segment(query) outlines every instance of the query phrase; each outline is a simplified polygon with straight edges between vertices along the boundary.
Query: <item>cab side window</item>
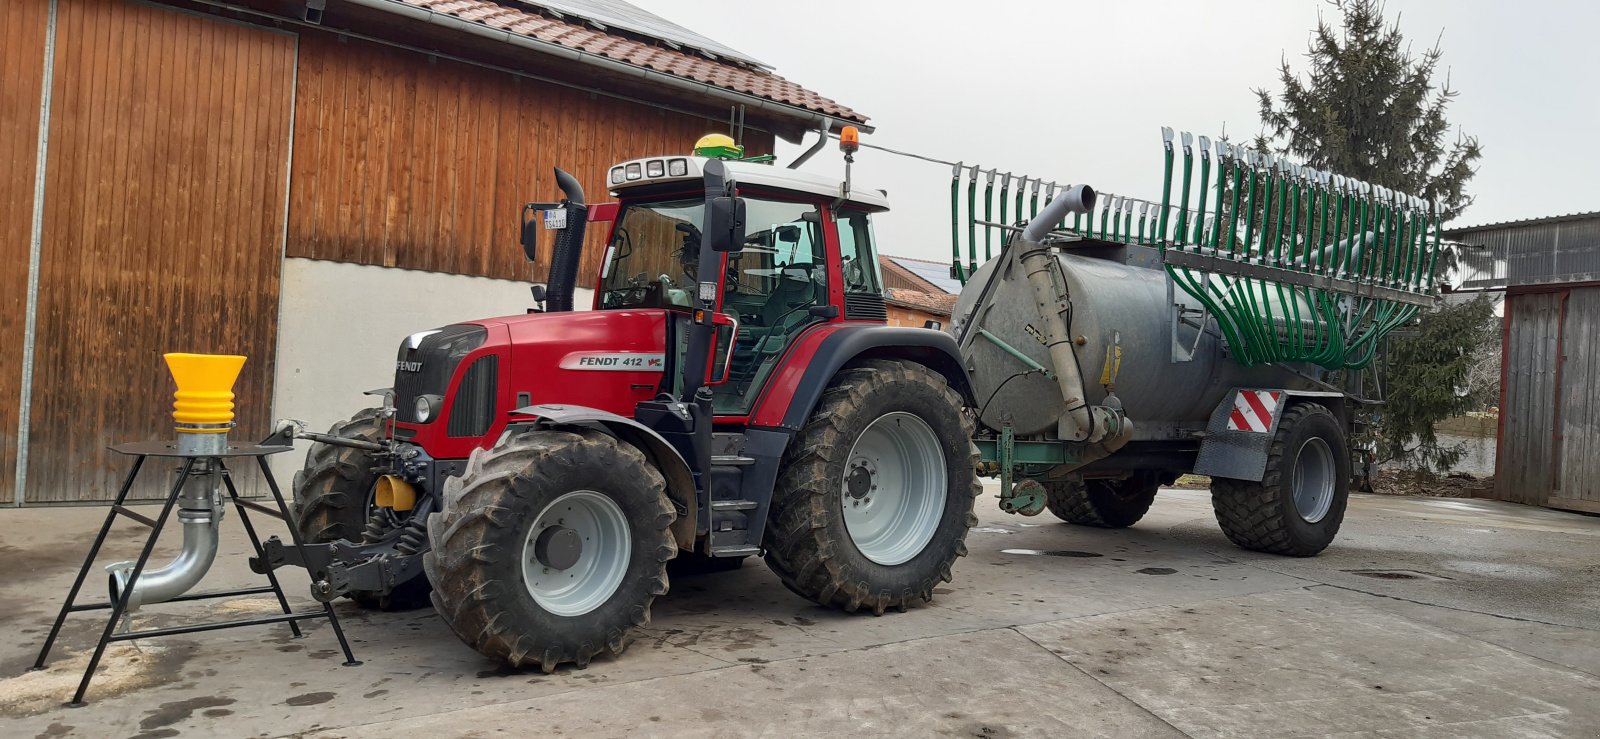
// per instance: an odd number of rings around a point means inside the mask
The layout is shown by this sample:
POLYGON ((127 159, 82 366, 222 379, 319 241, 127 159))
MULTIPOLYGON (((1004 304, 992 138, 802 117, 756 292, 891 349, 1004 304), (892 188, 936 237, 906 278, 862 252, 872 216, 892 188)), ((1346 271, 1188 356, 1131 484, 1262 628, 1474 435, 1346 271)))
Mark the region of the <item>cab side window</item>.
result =
POLYGON ((836 223, 841 253, 841 264, 845 291, 851 293, 862 293, 881 294, 881 281, 869 216, 866 212, 845 209, 836 215, 836 223))

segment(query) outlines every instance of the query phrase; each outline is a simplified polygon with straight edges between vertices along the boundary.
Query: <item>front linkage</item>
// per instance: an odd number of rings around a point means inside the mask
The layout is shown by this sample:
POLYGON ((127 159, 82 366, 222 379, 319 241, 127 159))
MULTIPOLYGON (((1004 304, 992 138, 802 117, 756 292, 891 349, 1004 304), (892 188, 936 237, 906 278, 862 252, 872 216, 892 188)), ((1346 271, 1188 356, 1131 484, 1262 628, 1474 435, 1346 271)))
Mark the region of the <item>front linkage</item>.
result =
POLYGON ((425 521, 436 505, 435 490, 441 473, 422 450, 414 445, 387 439, 377 442, 306 431, 296 422, 284 422, 263 444, 290 445, 295 437, 331 446, 360 450, 371 455, 377 476, 392 475, 427 492, 413 496, 409 518, 391 527, 370 520, 358 542, 347 539, 306 544, 303 553, 274 536, 263 543, 263 557, 249 559, 252 571, 262 574, 286 565, 304 567, 312 579, 311 594, 318 601, 327 602, 356 593, 388 594, 399 586, 422 576, 422 556, 428 548, 425 521))

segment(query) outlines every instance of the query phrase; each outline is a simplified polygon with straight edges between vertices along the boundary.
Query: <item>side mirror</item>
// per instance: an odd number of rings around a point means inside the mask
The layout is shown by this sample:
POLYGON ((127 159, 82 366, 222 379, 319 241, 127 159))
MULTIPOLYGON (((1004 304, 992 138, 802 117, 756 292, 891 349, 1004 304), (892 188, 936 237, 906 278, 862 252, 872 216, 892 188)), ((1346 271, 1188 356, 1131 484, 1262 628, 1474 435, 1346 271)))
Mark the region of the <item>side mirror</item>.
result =
POLYGON ((731 252, 736 253, 742 251, 746 237, 746 203, 742 198, 722 196, 711 199, 706 215, 706 234, 710 241, 711 249, 716 252, 731 252))
POLYGON ((522 244, 522 252, 530 262, 539 262, 539 212, 538 207, 542 203, 529 203, 522 207, 522 234, 518 234, 518 239, 522 244))
POLYGON ((530 219, 525 216, 529 211, 525 211, 520 236, 520 242, 524 253, 529 262, 537 263, 537 251, 538 235, 541 225, 537 217, 530 219))

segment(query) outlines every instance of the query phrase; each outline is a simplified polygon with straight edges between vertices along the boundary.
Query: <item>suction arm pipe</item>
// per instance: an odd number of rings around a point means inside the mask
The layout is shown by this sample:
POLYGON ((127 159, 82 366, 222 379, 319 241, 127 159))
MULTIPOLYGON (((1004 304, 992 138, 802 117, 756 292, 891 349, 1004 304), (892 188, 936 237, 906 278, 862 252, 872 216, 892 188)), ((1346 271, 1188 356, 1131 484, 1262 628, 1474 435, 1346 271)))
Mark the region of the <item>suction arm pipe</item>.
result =
POLYGON ((1063 314, 1069 310, 1069 299, 1055 254, 1041 240, 1069 213, 1086 213, 1092 211, 1096 198, 1094 190, 1079 184, 1069 188, 1049 203, 1024 229, 1013 246, 1039 310, 1041 328, 1066 410, 1060 422, 1059 435, 1066 440, 1104 443, 1107 454, 1124 444, 1131 433, 1131 424, 1113 409, 1089 406, 1073 343, 1063 314))

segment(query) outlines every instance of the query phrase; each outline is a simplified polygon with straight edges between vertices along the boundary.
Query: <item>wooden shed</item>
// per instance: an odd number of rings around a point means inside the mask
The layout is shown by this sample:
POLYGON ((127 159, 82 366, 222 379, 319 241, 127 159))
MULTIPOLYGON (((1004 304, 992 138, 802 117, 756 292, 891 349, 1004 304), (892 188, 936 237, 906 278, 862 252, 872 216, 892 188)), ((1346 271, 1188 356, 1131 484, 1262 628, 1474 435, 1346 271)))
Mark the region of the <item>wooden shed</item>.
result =
POLYGON ((1468 270, 1462 288, 1506 291, 1503 327, 1501 396, 1494 495, 1497 499, 1600 514, 1600 349, 1600 213, 1588 213, 1448 230, 1445 237, 1462 244, 1462 261, 1468 270))
MULTIPOLYGON (((360 390, 388 384, 394 347, 406 333, 478 315, 521 311, 528 283, 548 267, 528 264, 515 243, 520 204, 555 197, 552 166, 576 173, 595 202, 606 199, 602 175, 611 162, 649 154, 687 151, 701 134, 735 128, 750 153, 770 152, 778 139, 865 121, 859 113, 782 78, 758 60, 617 0, 562 0, 552 3, 474 0, 7 0, 0 4, 0 257, 9 265, 0 281, 0 414, 0 501, 14 505, 109 499, 122 469, 105 444, 166 435, 171 386, 159 357, 165 351, 244 353, 250 357, 237 387, 241 439, 262 435, 274 416, 298 414, 320 426, 360 406, 360 390)), ((601 250, 590 248, 585 267, 593 272, 601 250)))

